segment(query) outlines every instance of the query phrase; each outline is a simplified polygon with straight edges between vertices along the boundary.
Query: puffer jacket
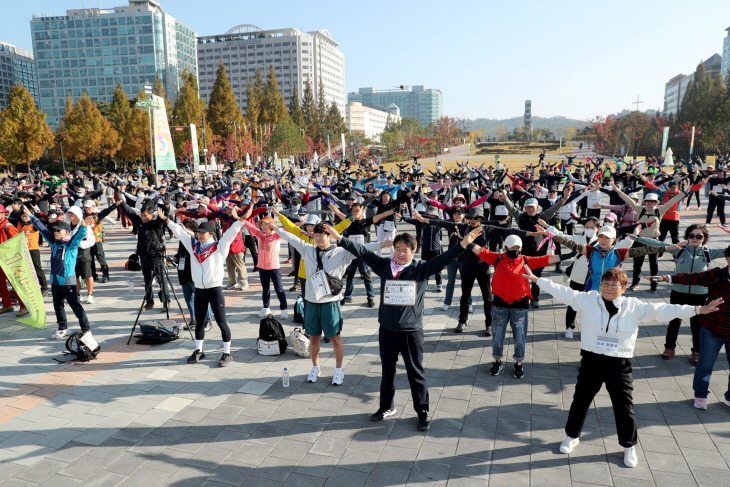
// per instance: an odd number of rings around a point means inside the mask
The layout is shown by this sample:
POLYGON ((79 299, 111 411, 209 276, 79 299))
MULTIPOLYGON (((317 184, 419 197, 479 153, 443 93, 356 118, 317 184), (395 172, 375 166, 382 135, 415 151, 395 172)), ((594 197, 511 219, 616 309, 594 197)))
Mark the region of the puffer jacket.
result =
POLYGON ((676 318, 687 320, 696 315, 694 306, 656 303, 649 303, 633 297, 622 296, 613 301, 619 312, 609 319, 609 315, 599 291, 578 292, 555 283, 551 279, 541 278, 536 281, 541 290, 552 295, 556 301, 570 306, 577 311, 582 311, 581 326, 581 350, 612 357, 629 358, 633 356, 640 323, 653 321, 668 322, 676 318), (618 339, 617 350, 607 351, 598 347, 599 338, 618 339))

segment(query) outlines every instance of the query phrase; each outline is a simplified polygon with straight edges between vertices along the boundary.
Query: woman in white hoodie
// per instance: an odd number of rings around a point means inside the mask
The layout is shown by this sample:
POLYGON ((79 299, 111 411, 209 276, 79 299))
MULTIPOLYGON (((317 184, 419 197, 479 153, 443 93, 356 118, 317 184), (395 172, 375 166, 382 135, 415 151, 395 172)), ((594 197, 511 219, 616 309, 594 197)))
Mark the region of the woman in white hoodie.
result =
POLYGON ((696 306, 649 303, 633 297, 624 297, 629 278, 622 269, 614 267, 605 271, 601 277, 600 290, 578 292, 555 283, 549 279, 535 277, 528 268, 525 277, 553 296, 555 300, 583 312, 581 322, 581 361, 574 395, 565 429, 567 435, 560 447, 561 453, 570 453, 579 442, 579 437, 588 411, 594 398, 604 383, 610 396, 614 412, 619 442, 625 449, 624 462, 627 467, 635 467, 638 461, 634 447, 638 441, 632 394, 633 390, 632 359, 640 322, 665 321, 678 318, 687 320, 695 315, 716 312, 723 299, 717 299, 703 306, 696 306))
MULTIPOLYGON (((214 240, 214 226, 209 222, 201 223, 196 231, 197 240, 188 235, 185 228, 168 219, 163 209, 158 209, 158 216, 161 220, 166 221, 169 228, 185 247, 191 257, 191 276, 195 285, 194 309, 196 326, 195 335, 195 349, 192 355, 188 359, 188 363, 196 363, 205 358, 203 351, 203 343, 205 335, 205 323, 209 305, 212 310, 216 322, 220 328, 223 341, 223 353, 218 365, 225 368, 232 360, 230 351, 231 343, 231 332, 226 320, 225 305, 222 285, 224 277, 225 261, 232 243, 236 236, 243 226, 244 217, 233 223, 229 229, 225 231, 219 241, 214 240)), ((235 207, 231 215, 234 219, 238 217, 235 207)))

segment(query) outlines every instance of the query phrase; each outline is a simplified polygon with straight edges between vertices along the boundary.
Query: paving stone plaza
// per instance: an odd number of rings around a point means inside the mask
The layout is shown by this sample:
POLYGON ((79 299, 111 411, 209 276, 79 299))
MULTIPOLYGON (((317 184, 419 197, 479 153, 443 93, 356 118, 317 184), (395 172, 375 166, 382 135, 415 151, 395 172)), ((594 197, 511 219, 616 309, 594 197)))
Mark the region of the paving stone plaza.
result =
MULTIPOLYGON (((631 469, 623 465, 623 448, 618 444, 611 404, 604 387, 587 418, 580 445, 568 456, 558 452, 577 376, 580 346, 580 326, 573 341, 563 337, 565 308, 543 294, 539 311, 531 311, 524 379, 514 379, 509 359, 503 375, 490 377, 491 338, 484 338, 482 298, 478 297, 465 334, 454 334, 459 306, 442 312, 443 293, 427 292, 424 360, 430 390, 432 423, 427 434, 418 431, 402 360, 396 378, 396 416, 374 424, 369 416, 378 409, 380 374, 377 309, 367 308, 362 281, 356 280, 354 302, 344 306, 345 380, 342 386, 331 386, 334 361, 331 345, 322 345, 322 377, 314 384, 305 382, 312 362, 289 351, 279 357, 259 356, 256 351, 262 288, 247 257, 251 286, 247 291, 225 291, 228 318, 233 334, 233 364, 220 369, 220 334, 216 326, 206 335, 206 360, 193 366, 185 362, 194 347, 186 333, 177 341, 154 347, 126 343, 143 294, 142 274, 124 271, 124 262, 135 246, 134 237, 118 226, 107 234, 107 257, 111 266, 111 282, 95 287, 95 304, 84 304, 95 337, 103 348, 99 358, 88 365, 60 364, 63 342, 48 340, 56 325, 50 298, 46 298, 48 328, 39 331, 16 322, 13 314, 0 317, 0 486, 254 486, 339 487, 420 485, 460 487, 471 486, 730 486, 730 409, 721 402, 728 383, 728 362, 722 352, 714 369, 707 412, 693 409, 690 326, 682 325, 676 357, 662 361, 666 323, 654 322, 640 328, 634 363, 634 397, 639 430, 638 467, 631 469), (283 367, 291 371, 291 387, 282 387, 283 367)), ((650 294, 646 283, 637 291, 627 293, 651 301, 669 301, 670 286, 660 285, 658 294, 650 294)), ((730 236, 713 227, 710 247, 726 247, 730 236)), ((704 214, 694 209, 681 212, 683 224, 704 222, 704 214)), ((660 275, 674 269, 668 253, 660 261, 660 275)), ((142 313, 143 320, 163 317, 159 307, 142 313)), ((513 356, 510 331, 504 357, 513 356)), ((543 275, 562 283, 563 276, 548 271, 543 275)), ((70 329, 78 332, 78 323, 70 313, 70 329)), ((298 293, 287 293, 290 311, 298 293)), ((283 322, 287 334, 294 326, 291 318, 283 322)), ((282 264, 282 275, 290 272, 290 265, 282 264)))

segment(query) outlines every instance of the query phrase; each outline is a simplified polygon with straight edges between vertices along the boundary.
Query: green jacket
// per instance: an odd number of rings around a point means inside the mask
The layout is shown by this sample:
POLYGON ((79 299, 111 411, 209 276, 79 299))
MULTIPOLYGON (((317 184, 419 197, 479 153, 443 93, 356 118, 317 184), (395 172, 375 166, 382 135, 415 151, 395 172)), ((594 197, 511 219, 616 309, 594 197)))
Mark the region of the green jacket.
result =
MULTIPOLYGON (((708 249, 703 246, 694 247, 686 243, 681 249, 671 250, 667 251, 675 257, 676 273, 692 273, 703 272, 709 269, 709 265, 706 258, 705 249, 709 255, 711 261, 712 260, 724 257, 725 249, 708 249), (679 252, 682 251, 678 259, 679 252)), ((707 287, 694 285, 672 284, 672 290, 680 293, 701 295, 709 292, 707 287)), ((674 244, 648 238, 638 237, 635 241, 650 247, 668 247, 674 244)))

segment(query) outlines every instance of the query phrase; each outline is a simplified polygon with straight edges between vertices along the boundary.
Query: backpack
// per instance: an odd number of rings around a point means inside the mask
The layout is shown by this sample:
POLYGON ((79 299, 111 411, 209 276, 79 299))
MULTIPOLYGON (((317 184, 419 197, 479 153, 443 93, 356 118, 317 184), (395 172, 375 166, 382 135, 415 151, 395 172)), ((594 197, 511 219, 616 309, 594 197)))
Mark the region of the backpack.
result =
POLYGON ((141 265, 139 257, 136 253, 130 255, 128 260, 125 264, 125 270, 136 271, 140 271, 141 269, 141 265))
POLYGON ((163 321, 153 321, 140 324, 140 331, 142 333, 135 336, 139 338, 137 344, 157 345, 169 342, 178 339, 180 328, 178 324, 171 320, 165 320, 163 321))
POLYGON ((303 332, 301 328, 296 328, 290 332, 289 338, 292 344, 292 347, 297 355, 304 357, 310 357, 310 340, 303 332))
POLYGON ((283 327, 277 320, 270 316, 268 316, 260 321, 259 334, 257 342, 257 346, 259 354, 264 355, 276 355, 283 354, 286 350, 288 345, 283 327))
POLYGON ((304 323, 304 301, 302 297, 303 296, 299 296, 296 301, 294 305, 294 314, 293 321, 296 323, 304 323))
MULTIPOLYGON (((639 222, 641 219, 646 213, 647 208, 643 207, 639 215, 637 222, 639 222)), ((660 212, 658 208, 654 208, 654 216, 659 219, 661 219, 661 217, 660 212)))
POLYGON ((74 355, 77 357, 71 360, 77 360, 85 363, 97 358, 98 353, 100 352, 101 348, 93 338, 89 332, 81 333, 76 332, 70 335, 66 341, 65 345, 67 350, 63 355, 74 355))
MULTIPOLYGON (((709 265, 712 259, 711 258, 709 249, 705 247, 703 247, 703 253, 707 264, 709 265)), ((675 262, 680 262, 683 255, 686 251, 687 250, 685 246, 683 246, 679 251, 675 257, 675 262)))

